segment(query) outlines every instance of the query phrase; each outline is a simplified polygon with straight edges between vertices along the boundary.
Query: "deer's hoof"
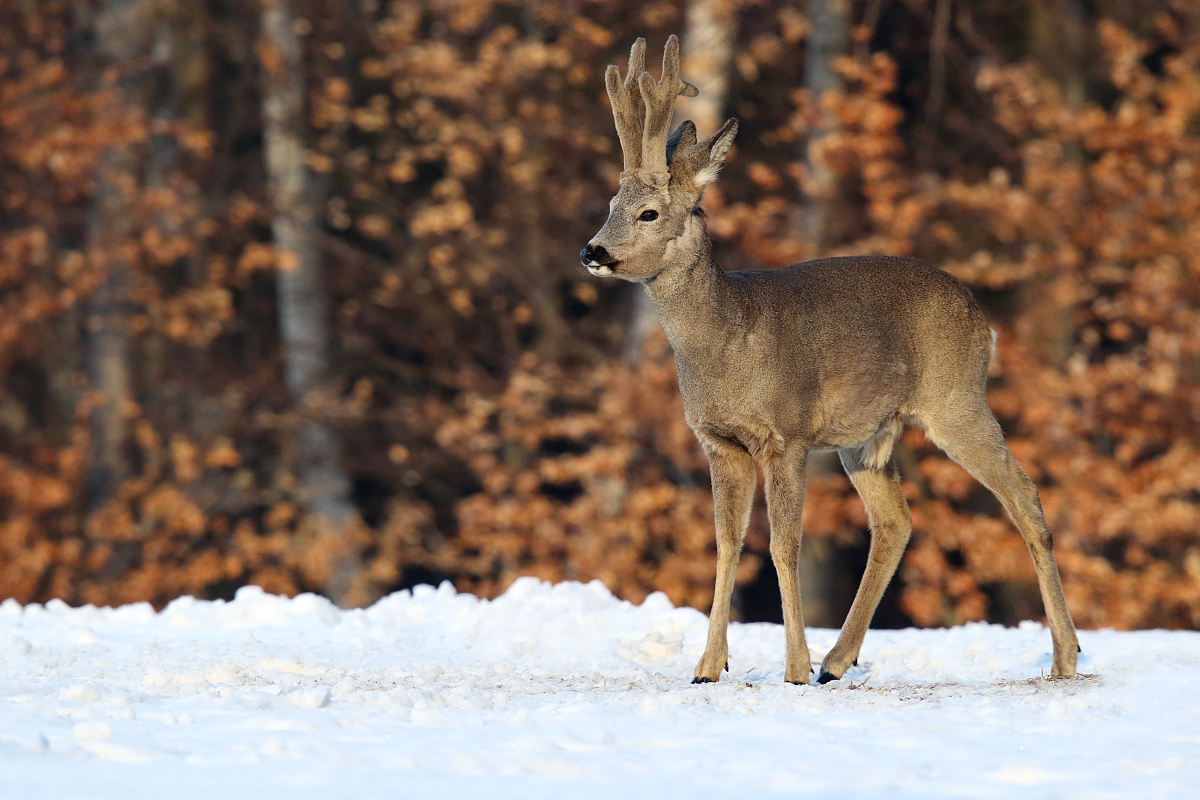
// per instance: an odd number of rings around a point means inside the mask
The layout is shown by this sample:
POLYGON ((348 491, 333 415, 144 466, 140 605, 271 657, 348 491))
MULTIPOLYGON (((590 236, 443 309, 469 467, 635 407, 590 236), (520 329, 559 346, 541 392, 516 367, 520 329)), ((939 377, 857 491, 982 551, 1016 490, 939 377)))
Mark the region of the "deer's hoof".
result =
POLYGON ((693 678, 691 684, 700 684, 711 683, 716 682, 716 679, 701 676, 697 676, 693 678))
POLYGON ((817 683, 822 685, 835 680, 840 680, 840 678, 827 671, 823 671, 817 679, 817 683))

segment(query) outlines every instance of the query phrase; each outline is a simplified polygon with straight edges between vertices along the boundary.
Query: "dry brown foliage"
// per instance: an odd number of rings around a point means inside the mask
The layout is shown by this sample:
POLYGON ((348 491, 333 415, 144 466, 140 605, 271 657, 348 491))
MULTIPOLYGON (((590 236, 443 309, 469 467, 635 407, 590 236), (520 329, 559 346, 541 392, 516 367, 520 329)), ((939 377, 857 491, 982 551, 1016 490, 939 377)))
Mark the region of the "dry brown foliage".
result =
MULTIPOLYGON (((558 2, 366 3, 350 29, 334 4, 308 3, 309 167, 328 181, 329 200, 320 213, 339 365, 316 403, 291 408, 280 375, 272 275, 287 267, 270 248, 254 81, 255 47, 253 10, 230 8, 210 19, 201 72, 224 76, 176 107, 148 109, 139 76, 158 62, 100 63, 76 34, 82 18, 64 1, 0 10, 0 596, 105 603, 226 595, 247 581, 284 594, 319 588, 339 547, 365 554, 353 597, 361 603, 417 580, 451 579, 462 589, 494 596, 519 575, 600 581, 635 602, 654 589, 704 610, 711 599, 714 550, 706 464, 683 420, 671 359, 659 339, 636 369, 618 362, 630 293, 579 270, 575 254, 601 221, 620 168, 600 75, 638 33, 660 41, 682 24, 679 6, 597 2, 570 13, 558 2), (100 323, 125 326, 131 395, 122 407, 126 475, 102 503, 88 496, 97 409, 107 401, 89 383, 87 337, 100 323), (342 437, 363 526, 340 532, 300 512, 293 432, 316 416, 342 437), (90 302, 117 264, 127 274, 119 309, 105 318, 90 302), (119 204, 122 226, 96 227, 101 196, 119 204)), ((1081 626, 1200 627, 1200 188, 1200 53, 1169 4, 1138 33, 1109 20, 1095 25, 1094 101, 1073 107, 1034 62, 990 63, 951 83, 934 161, 914 167, 917 104, 910 92, 930 54, 886 37, 912 23, 899 3, 874 35, 875 56, 839 61, 846 89, 818 98, 795 90, 807 22, 783 3, 741 2, 733 111, 744 118, 735 158, 706 200, 719 258, 728 268, 782 265, 814 254, 797 238, 806 133, 822 114, 840 123, 806 154, 838 173, 850 213, 832 252, 915 254, 942 265, 976 288, 1001 336, 989 395, 1018 458, 1040 485, 1073 615, 1081 626), (972 130, 991 150, 960 142, 972 130)), ((971 479, 912 431, 899 452, 917 531, 901 571, 903 611, 918 625, 1041 616, 1029 556, 1002 512, 971 479)), ((811 483, 805 533, 850 546, 865 537, 865 516, 846 479, 833 474, 811 483)), ((764 573, 765 530, 756 518, 738 582, 764 573)), ((977 23, 1012 20, 992 8, 977 23)))

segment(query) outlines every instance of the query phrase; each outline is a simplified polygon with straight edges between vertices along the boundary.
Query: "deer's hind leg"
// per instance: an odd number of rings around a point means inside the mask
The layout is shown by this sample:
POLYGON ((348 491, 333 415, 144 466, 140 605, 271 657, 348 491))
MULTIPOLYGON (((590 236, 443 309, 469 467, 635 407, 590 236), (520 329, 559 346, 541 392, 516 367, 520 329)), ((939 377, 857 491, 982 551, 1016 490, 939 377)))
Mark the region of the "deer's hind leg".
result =
POLYGON ((934 416, 920 418, 930 439, 995 495, 1003 505, 1025 541, 1033 559, 1053 643, 1053 676, 1070 677, 1075 675, 1079 648, 1075 629, 1065 599, 1059 573, 1052 550, 1053 540, 1045 519, 1035 485, 1012 455, 1005 442, 999 425, 986 405, 979 401, 964 409, 946 405, 934 416))
POLYGON ((840 679, 847 669, 857 662, 859 652, 872 617, 899 563, 911 534, 911 519, 896 467, 891 458, 891 450, 900 428, 896 425, 862 447, 840 450, 839 455, 845 470, 864 503, 868 516, 871 535, 867 566, 848 615, 835 645, 823 660, 819 683, 840 679))
POLYGON ((736 569, 748 524, 757 483, 753 460, 747 451, 727 445, 705 443, 711 472, 718 557, 716 581, 705 650, 695 669, 693 683, 716 682, 728 663, 727 633, 731 598, 734 587, 736 569))

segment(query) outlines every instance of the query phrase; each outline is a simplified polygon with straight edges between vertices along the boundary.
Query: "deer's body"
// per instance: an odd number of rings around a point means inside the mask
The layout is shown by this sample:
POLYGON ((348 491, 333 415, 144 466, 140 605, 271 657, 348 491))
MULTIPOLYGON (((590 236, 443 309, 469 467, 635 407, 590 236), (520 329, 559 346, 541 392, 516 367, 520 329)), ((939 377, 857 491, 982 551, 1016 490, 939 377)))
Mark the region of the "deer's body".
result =
POLYGON ((711 260, 678 283, 662 275, 649 289, 673 347, 689 424, 701 435, 740 442, 752 455, 796 441, 810 450, 840 449, 864 443, 896 421, 915 419, 923 406, 957 389, 973 392, 985 375, 991 344, 989 326, 968 291, 948 274, 915 260, 883 257, 851 257, 810 262, 780 269, 724 273, 711 260), (928 358, 916 344, 933 337, 946 344, 936 358, 928 358), (953 386, 957 376, 969 376, 971 386, 953 386))
POLYGON ((606 224, 580 256, 593 274, 642 282, 652 297, 675 354, 686 417, 710 459, 716 516, 718 572, 706 650, 695 670, 695 682, 716 681, 727 662, 726 629, 735 571, 756 487, 755 464, 764 473, 771 531, 771 552, 780 582, 787 640, 786 681, 807 684, 811 669, 801 612, 798 561, 808 452, 836 449, 869 514, 872 537, 867 569, 839 640, 822 663, 821 681, 837 679, 856 661, 868 624, 911 536, 911 521, 890 453, 905 424, 920 424, 930 438, 999 497, 1026 540, 1034 560, 1054 643, 1053 675, 1074 675, 1078 648, 1035 487, 1010 453, 985 398, 986 369, 994 343, 986 320, 969 291, 952 276, 914 259, 867 256, 819 260, 780 269, 724 272, 715 264, 699 201, 704 185, 714 179, 737 128, 733 119, 702 143, 687 122, 667 141, 665 127, 676 97, 691 89, 678 78, 678 45, 673 36, 668 44, 662 80, 657 83, 641 70, 645 42, 635 44, 624 86, 614 66, 606 76, 627 164, 606 224), (635 77, 646 109, 644 131, 632 89, 635 77))

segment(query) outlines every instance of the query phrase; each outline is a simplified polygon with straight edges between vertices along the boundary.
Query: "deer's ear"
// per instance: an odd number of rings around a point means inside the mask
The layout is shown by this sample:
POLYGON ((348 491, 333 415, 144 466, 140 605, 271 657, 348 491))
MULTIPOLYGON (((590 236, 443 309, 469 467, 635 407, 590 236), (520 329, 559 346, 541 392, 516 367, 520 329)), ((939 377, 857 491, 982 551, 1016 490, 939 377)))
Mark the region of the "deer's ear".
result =
POLYGON ((717 131, 703 141, 695 142, 694 126, 689 122, 682 123, 671 139, 679 138, 674 147, 668 151, 671 155, 670 176, 672 185, 689 194, 699 194, 705 186, 716 178, 738 130, 738 120, 731 118, 717 131))
POLYGON ((697 143, 697 135, 694 123, 689 119, 680 124, 667 140, 666 149, 667 164, 672 164, 676 152, 684 152, 697 143))
POLYGON ((738 130, 738 120, 730 117, 721 128, 697 146, 701 153, 707 155, 707 163, 701 165, 694 177, 695 187, 701 188, 716 179, 738 130))

